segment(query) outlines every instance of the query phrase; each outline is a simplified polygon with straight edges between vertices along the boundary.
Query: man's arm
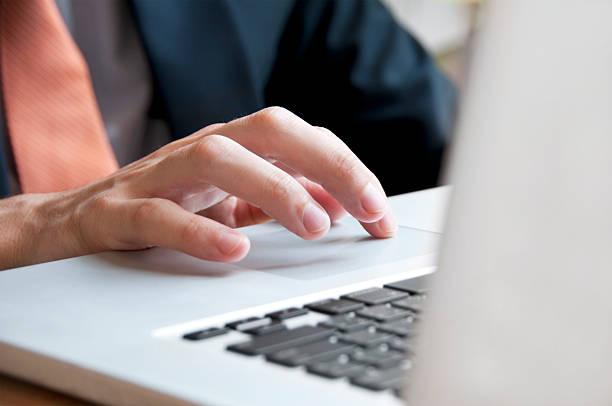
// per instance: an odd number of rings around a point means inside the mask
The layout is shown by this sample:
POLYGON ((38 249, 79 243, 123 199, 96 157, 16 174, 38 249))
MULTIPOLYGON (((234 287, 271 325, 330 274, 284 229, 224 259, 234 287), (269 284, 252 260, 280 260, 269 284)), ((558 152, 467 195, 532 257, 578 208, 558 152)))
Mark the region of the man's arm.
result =
POLYGON ((322 237, 329 230, 330 222, 348 213, 358 219, 371 235, 382 238, 393 236, 398 226, 379 181, 341 140, 328 130, 312 126, 283 108, 272 107, 228 123, 212 125, 171 144, 105 178, 78 189, 48 194, 25 194, 0 201, 0 269, 109 250, 130 250, 158 246, 179 250, 202 259, 227 262, 242 259, 249 250, 249 238, 232 228, 274 219, 298 236, 308 240, 322 237))
POLYGON ((70 216, 71 211, 60 212, 62 205, 60 194, 31 194, 27 195, 20 195, 0 200, 0 250, 0 269, 11 268, 28 264, 67 257, 79 254, 79 249, 74 244, 73 234, 69 229, 70 221, 66 218, 70 216), (52 208, 58 207, 57 211, 52 208))

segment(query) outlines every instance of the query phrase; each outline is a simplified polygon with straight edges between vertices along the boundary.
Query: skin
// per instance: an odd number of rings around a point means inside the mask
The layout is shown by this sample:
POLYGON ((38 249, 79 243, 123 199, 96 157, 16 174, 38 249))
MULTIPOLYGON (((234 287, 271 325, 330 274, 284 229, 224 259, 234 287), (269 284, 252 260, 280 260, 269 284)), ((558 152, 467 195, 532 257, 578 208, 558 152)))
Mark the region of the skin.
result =
POLYGON ((80 188, 57 193, 20 195, 0 201, 0 268, 4 269, 109 250, 135 250, 158 246, 174 249, 205 260, 232 262, 244 258, 251 247, 248 238, 234 229, 275 219, 290 231, 307 240, 320 239, 329 229, 331 222, 351 213, 373 237, 389 238, 397 231, 397 223, 379 181, 338 137, 327 129, 310 125, 286 109, 271 107, 227 123, 208 126, 183 139, 176 141, 100 180, 80 188))

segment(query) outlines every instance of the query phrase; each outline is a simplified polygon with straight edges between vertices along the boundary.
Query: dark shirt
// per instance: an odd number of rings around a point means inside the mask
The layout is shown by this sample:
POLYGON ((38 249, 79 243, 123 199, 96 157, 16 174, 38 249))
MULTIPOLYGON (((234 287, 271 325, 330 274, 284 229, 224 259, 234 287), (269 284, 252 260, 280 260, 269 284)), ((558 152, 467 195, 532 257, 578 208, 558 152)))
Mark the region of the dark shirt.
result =
MULTIPOLYGON (((130 2, 85 0, 57 0, 61 11, 89 65, 93 83, 109 138, 122 165, 140 157, 164 143, 187 135, 208 124, 227 121, 271 105, 282 105, 315 125, 325 126, 338 135, 380 179, 388 194, 396 194, 436 185, 443 150, 452 122, 454 106, 454 89, 417 41, 397 25, 386 9, 377 0, 263 0, 256 2, 241 0, 174 1, 134 0, 130 2)), ((6 193, 6 151, 10 155, 10 147, 0 152, 0 190, 0 195, 6 193)))

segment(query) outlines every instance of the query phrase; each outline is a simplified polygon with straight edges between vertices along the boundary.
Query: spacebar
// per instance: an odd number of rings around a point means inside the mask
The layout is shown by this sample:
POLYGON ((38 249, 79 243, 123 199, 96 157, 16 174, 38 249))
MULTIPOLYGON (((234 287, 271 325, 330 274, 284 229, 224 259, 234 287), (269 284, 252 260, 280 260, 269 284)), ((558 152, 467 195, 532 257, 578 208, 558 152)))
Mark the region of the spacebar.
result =
POLYGON ((248 355, 255 355, 266 354, 299 345, 305 344, 325 338, 333 334, 333 330, 320 327, 308 326, 305 326, 294 329, 280 331, 261 336, 256 336, 247 342, 231 345, 227 347, 228 350, 248 355))

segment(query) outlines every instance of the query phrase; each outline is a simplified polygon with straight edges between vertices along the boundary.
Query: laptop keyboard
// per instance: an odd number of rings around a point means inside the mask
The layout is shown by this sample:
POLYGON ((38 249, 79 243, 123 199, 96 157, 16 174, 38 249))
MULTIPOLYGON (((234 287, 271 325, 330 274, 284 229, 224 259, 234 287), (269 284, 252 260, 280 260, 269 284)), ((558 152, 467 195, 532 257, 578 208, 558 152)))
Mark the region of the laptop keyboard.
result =
POLYGON ((421 276, 347 294, 337 298, 331 298, 308 304, 301 308, 280 309, 262 316, 233 321, 225 325, 192 332, 184 335, 184 339, 194 341, 206 340, 233 331, 244 333, 246 340, 228 345, 226 350, 252 357, 260 356, 271 362, 293 368, 304 368, 307 372, 325 379, 347 379, 353 385, 375 391, 391 390, 397 395, 403 383, 405 373, 412 367, 413 343, 422 315, 423 304, 427 296, 428 276, 421 276), (296 321, 312 312, 327 316, 314 326, 305 321, 302 326, 296 321), (292 327, 288 327, 286 323, 290 318, 292 327))

